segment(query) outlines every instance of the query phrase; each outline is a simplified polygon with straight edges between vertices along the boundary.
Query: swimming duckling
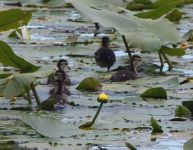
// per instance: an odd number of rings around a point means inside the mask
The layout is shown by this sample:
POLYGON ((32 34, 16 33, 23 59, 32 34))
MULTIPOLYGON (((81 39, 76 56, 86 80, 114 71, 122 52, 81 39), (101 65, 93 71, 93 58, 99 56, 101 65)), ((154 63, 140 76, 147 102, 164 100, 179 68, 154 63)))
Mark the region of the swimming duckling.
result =
POLYGON ((39 107, 42 109, 47 110, 52 110, 56 109, 56 107, 60 105, 64 106, 64 104, 66 104, 68 102, 66 98, 66 96, 63 92, 65 88, 64 79, 63 77, 65 76, 60 72, 57 72, 56 77, 57 79, 55 81, 55 86, 53 95, 52 95, 46 99, 46 100, 41 103, 39 107))
POLYGON ((113 66, 113 65, 116 61, 116 59, 115 54, 113 50, 109 48, 109 38, 106 36, 105 35, 102 39, 102 47, 98 49, 95 53, 95 60, 97 65, 103 68, 106 67, 107 67, 108 71, 109 71, 111 66, 113 66))
POLYGON ((138 69, 141 65, 141 57, 137 55, 133 55, 131 58, 131 66, 126 69, 119 71, 113 74, 111 78, 109 79, 113 82, 119 82, 129 80, 133 80, 137 79, 137 71, 138 69))
POLYGON ((63 71, 64 72, 63 75, 65 75, 64 81, 65 85, 70 85, 70 79, 68 75, 66 73, 67 68, 70 69, 68 65, 68 64, 67 60, 63 59, 60 59, 57 64, 57 68, 58 68, 56 72, 49 75, 48 77, 47 84, 54 84, 55 80, 55 75, 57 71, 63 71))

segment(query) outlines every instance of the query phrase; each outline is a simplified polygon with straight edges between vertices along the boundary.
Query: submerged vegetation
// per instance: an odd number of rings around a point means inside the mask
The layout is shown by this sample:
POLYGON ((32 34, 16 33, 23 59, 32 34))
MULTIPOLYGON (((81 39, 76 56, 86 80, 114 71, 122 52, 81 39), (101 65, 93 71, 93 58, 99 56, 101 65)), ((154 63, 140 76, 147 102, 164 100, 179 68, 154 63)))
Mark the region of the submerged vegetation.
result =
MULTIPOLYGON (((2 107, 0 107, 2 114, 0 118, 0 127, 6 131, 5 127, 1 125, 1 121, 13 121, 27 124, 37 132, 32 134, 28 132, 25 125, 21 125, 26 131, 29 138, 33 136, 41 141, 39 147, 36 140, 37 147, 54 148, 53 144, 58 148, 74 149, 81 148, 94 149, 106 147, 110 149, 113 145, 118 149, 128 148, 133 149, 143 149, 148 144, 153 147, 152 141, 168 135, 172 139, 175 134, 187 141, 184 145, 184 150, 189 150, 193 142, 189 137, 193 134, 192 122, 193 108, 191 89, 193 88, 192 79, 187 77, 180 69, 192 70, 192 61, 185 61, 181 58, 188 54, 192 56, 192 28, 187 32, 181 33, 177 27, 183 18, 182 8, 192 1, 184 0, 133 0, 132 2, 112 0, 65 0, 43 0, 38 3, 22 1, 18 3, 14 2, 9 3, 4 2, 5 6, 11 6, 9 10, 0 10, 0 61, 2 68, 0 72, 0 92, 2 107), (94 60, 94 53, 100 46, 99 41, 106 36, 111 43, 102 47, 107 46, 113 54, 113 63, 107 66, 109 73, 98 67, 94 60), (134 68, 134 72, 138 73, 133 80, 122 80, 125 82, 111 82, 111 76, 127 68, 134 68), (61 144, 55 144, 43 141, 43 137, 54 138, 61 144), (64 71, 54 63, 64 60, 61 64, 67 67, 64 71), (136 62, 132 60, 132 56, 137 56, 141 63, 135 68, 136 62), (66 77, 70 77, 68 86, 65 81, 66 77), (100 118, 96 121, 100 111, 103 111, 100 118), (52 84, 46 83, 52 77, 52 84), (139 141, 134 140, 137 136, 141 137, 139 141), (11 116, 18 116, 11 120, 11 116), (63 141, 66 137, 70 141, 63 141), (11 7, 20 7, 19 10, 11 7), (120 51, 124 54, 119 56, 120 51), (110 101, 108 95, 112 96, 110 101), (9 108, 10 111, 3 111, 9 108), (98 108, 97 100, 100 104, 98 108), (25 110, 29 111, 21 114, 25 110), (96 110, 94 118, 92 116, 96 110), (37 133, 43 136, 39 137, 37 133)), ((30 147, 30 140, 19 141, 10 135, 15 141, 2 137, 0 144, 13 147, 30 147)), ((109 58, 108 54, 104 54, 104 59, 109 58)), ((125 77, 127 72, 119 75, 125 77)), ((53 139, 46 139, 52 142, 53 139)))

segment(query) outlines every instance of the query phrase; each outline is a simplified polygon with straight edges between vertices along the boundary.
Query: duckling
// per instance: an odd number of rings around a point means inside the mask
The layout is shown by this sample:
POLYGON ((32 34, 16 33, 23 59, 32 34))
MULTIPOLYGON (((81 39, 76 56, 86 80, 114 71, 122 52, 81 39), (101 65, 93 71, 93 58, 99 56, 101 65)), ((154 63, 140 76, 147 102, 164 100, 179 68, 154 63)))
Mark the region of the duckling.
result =
POLYGON ((41 103, 39 107, 42 109, 47 110, 52 110, 56 109, 57 104, 58 105, 62 105, 62 106, 68 102, 66 98, 66 96, 63 92, 65 88, 64 80, 63 76, 65 76, 60 72, 59 71, 56 75, 55 86, 54 90, 54 94, 49 97, 44 101, 41 103))
POLYGON ((102 47, 98 49, 95 53, 95 60, 97 65, 103 68, 107 67, 107 71, 111 70, 110 69, 116 61, 116 59, 115 54, 113 50, 109 48, 109 38, 106 36, 105 35, 102 39, 102 47))
POLYGON ((63 59, 60 59, 57 64, 57 68, 58 68, 56 72, 49 75, 47 80, 47 84, 54 84, 55 80, 55 75, 57 71, 63 71, 64 72, 63 75, 65 75, 64 81, 65 85, 70 85, 71 83, 70 84, 70 79, 68 75, 66 73, 67 68, 70 69, 68 65, 68 64, 67 60, 63 59))
POLYGON ((131 58, 131 66, 126 69, 118 71, 119 72, 114 73, 110 79, 110 81, 115 82, 119 82, 129 80, 133 80, 137 79, 137 71, 138 69, 141 65, 141 57, 137 55, 133 55, 131 58))
POLYGON ((68 65, 68 61, 64 59, 60 59, 57 64, 58 71, 59 70, 63 70, 65 74, 65 80, 64 81, 65 85, 70 85, 71 84, 70 79, 68 75, 67 73, 66 75, 66 70, 69 69, 70 69, 68 65))

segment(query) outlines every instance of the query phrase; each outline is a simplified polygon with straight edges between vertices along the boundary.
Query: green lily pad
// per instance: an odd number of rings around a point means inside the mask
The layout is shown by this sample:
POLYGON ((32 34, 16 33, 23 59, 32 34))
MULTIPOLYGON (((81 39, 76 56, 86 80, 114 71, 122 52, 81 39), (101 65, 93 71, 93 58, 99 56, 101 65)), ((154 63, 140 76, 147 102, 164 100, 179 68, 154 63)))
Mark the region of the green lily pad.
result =
POLYGON ((125 36, 127 40, 129 45, 132 47, 136 47, 141 49, 154 51, 158 51, 163 44, 166 43, 175 43, 180 40, 178 39, 180 38, 179 33, 173 25, 169 21, 160 19, 159 20, 155 20, 143 19, 133 16, 133 12, 123 9, 126 13, 124 13, 125 15, 117 13, 117 12, 99 7, 95 3, 95 1, 89 1, 89 5, 87 0, 68 0, 75 8, 82 12, 89 17, 95 22, 98 22, 105 27, 114 27, 117 31, 125 36))
POLYGON ((140 95, 140 97, 144 98, 148 98, 161 99, 167 99, 167 93, 165 89, 161 87, 157 87, 155 88, 151 88, 145 91, 145 92, 140 95))
POLYGON ((177 22, 182 18, 182 14, 179 10, 175 9, 165 17, 167 18, 172 22, 177 22))
POLYGON ((183 101, 182 104, 184 106, 190 110, 193 117, 193 101, 183 101))
POLYGON ((162 133, 163 132, 162 127, 158 124, 157 120, 155 120, 152 116, 151 118, 151 123, 152 129, 153 127, 152 133, 162 133))
POLYGON ((193 146, 193 138, 184 143, 183 150, 192 150, 193 146))
POLYGON ((38 70, 39 67, 32 64, 28 62, 22 58, 14 54, 13 50, 12 49, 9 45, 2 41, 0 41, 0 62, 5 66, 10 66, 21 69, 22 72, 33 72, 37 70, 38 70))
POLYGON ((27 74, 19 74, 15 75, 11 75, 8 77, 4 79, 0 80, 0 95, 5 97, 8 98, 16 97, 23 94, 30 89, 31 89, 31 83, 35 81, 35 78, 31 76, 30 76, 27 74))
POLYGON ((150 11, 139 13, 134 15, 141 18, 146 18, 157 19, 164 15, 168 13, 178 5, 182 3, 184 1, 182 0, 159 0, 155 3, 151 5, 153 5, 155 9, 150 11))
POLYGON ((184 34, 182 38, 183 38, 184 41, 193 41, 193 30, 190 30, 184 34))
POLYGON ((184 106, 180 105, 176 108, 175 112, 175 116, 180 117, 187 117, 191 116, 191 113, 189 109, 184 106))
POLYGON ((165 53, 171 56, 181 56, 185 55, 185 50, 182 48, 171 48, 164 46, 162 46, 160 50, 164 53, 165 53))
POLYGON ((86 78, 82 81, 81 82, 76 89, 80 90, 95 91, 99 89, 100 87, 100 82, 96 79, 92 77, 88 77, 86 78))
POLYGON ((32 14, 30 11, 25 11, 18 9, 10 9, 12 10, 0 11, 0 32, 3 31, 5 31, 11 29, 15 29, 21 26, 26 25, 27 25, 27 24, 31 18, 32 14))

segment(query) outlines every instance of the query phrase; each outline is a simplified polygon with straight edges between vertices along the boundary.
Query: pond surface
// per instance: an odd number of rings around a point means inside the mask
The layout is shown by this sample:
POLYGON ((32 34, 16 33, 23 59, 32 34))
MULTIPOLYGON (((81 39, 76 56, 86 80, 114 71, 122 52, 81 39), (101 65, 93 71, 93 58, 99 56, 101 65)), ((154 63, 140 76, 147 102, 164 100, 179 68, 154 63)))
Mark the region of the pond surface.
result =
MULTIPOLYGON (((19 40, 7 38, 6 34, 0 35, 1 40, 8 42, 16 54, 37 65, 44 66, 48 65, 55 66, 58 59, 63 58, 67 59, 70 67, 69 74, 73 84, 69 88, 72 94, 67 100, 75 102, 76 106, 67 106, 62 110, 54 112, 41 111, 35 112, 36 105, 34 101, 32 110, 27 111, 9 110, 20 107, 28 107, 27 101, 22 98, 18 98, 14 102, 4 98, 0 98, 0 145, 13 147, 13 149, 48 150, 59 150, 63 149, 78 150, 99 150, 100 148, 111 150, 124 150, 128 149, 124 143, 129 142, 139 150, 182 150, 184 142, 193 137, 193 131, 192 118, 184 118, 184 121, 171 121, 175 116, 175 109, 183 101, 188 100, 192 100, 193 92, 193 84, 189 83, 182 85, 176 84, 174 80, 176 79, 180 82, 184 80, 188 77, 193 77, 193 65, 192 63, 193 49, 188 48, 184 57, 170 57, 171 61, 175 62, 175 68, 171 71, 167 71, 167 65, 164 69, 165 75, 161 76, 156 74, 144 73, 151 64, 159 64, 159 59, 157 53, 140 53, 139 49, 134 49, 135 53, 142 56, 144 64, 140 73, 142 77, 134 81, 129 81, 122 83, 102 83, 102 89, 96 92, 82 92, 75 90, 79 83, 86 77, 95 77, 99 79, 108 79, 113 72, 112 71, 107 73, 105 69, 99 68, 95 63, 93 57, 95 51, 99 48, 101 36, 107 35, 112 39, 111 46, 115 51, 117 58, 117 62, 112 69, 125 65, 128 60, 128 56, 125 50, 124 44, 120 37, 116 37, 112 32, 112 28, 105 28, 103 33, 94 38, 93 34, 95 28, 94 24, 74 8, 61 7, 67 3, 62 1, 60 7, 55 7, 49 8, 44 6, 37 0, 31 1, 22 1, 23 6, 22 9, 33 10, 33 16, 28 26, 31 33, 31 40, 19 40), (82 123, 91 120, 96 111, 98 104, 96 98, 101 91, 108 93, 110 98, 110 102, 104 105, 98 119, 91 130, 82 130, 78 128, 82 123), (140 94, 147 89, 156 86, 162 86, 167 90, 168 96, 168 100, 144 100, 140 98, 140 94), (150 119, 152 116, 157 120, 165 133, 156 135, 151 135, 150 119), (37 7, 25 7, 29 4, 37 5, 37 7), (29 118, 36 121, 36 125, 30 122, 29 118), (76 44, 69 44, 75 40, 76 44), (26 125, 27 121, 32 127, 26 125), (81 21, 74 20, 81 18, 81 21), (44 125, 46 121, 47 125, 44 125)), ((184 13, 184 17, 177 26, 181 35, 193 28, 193 5, 187 5, 179 9, 184 13)), ((42 84, 37 89, 42 101, 48 97, 48 92, 50 88, 44 85, 46 79, 40 79, 42 84)), ((10 5, 2 5, 8 2, 14 3, 18 0, 1 1, 0 6, 1 10, 12 8, 18 8, 10 5)))

